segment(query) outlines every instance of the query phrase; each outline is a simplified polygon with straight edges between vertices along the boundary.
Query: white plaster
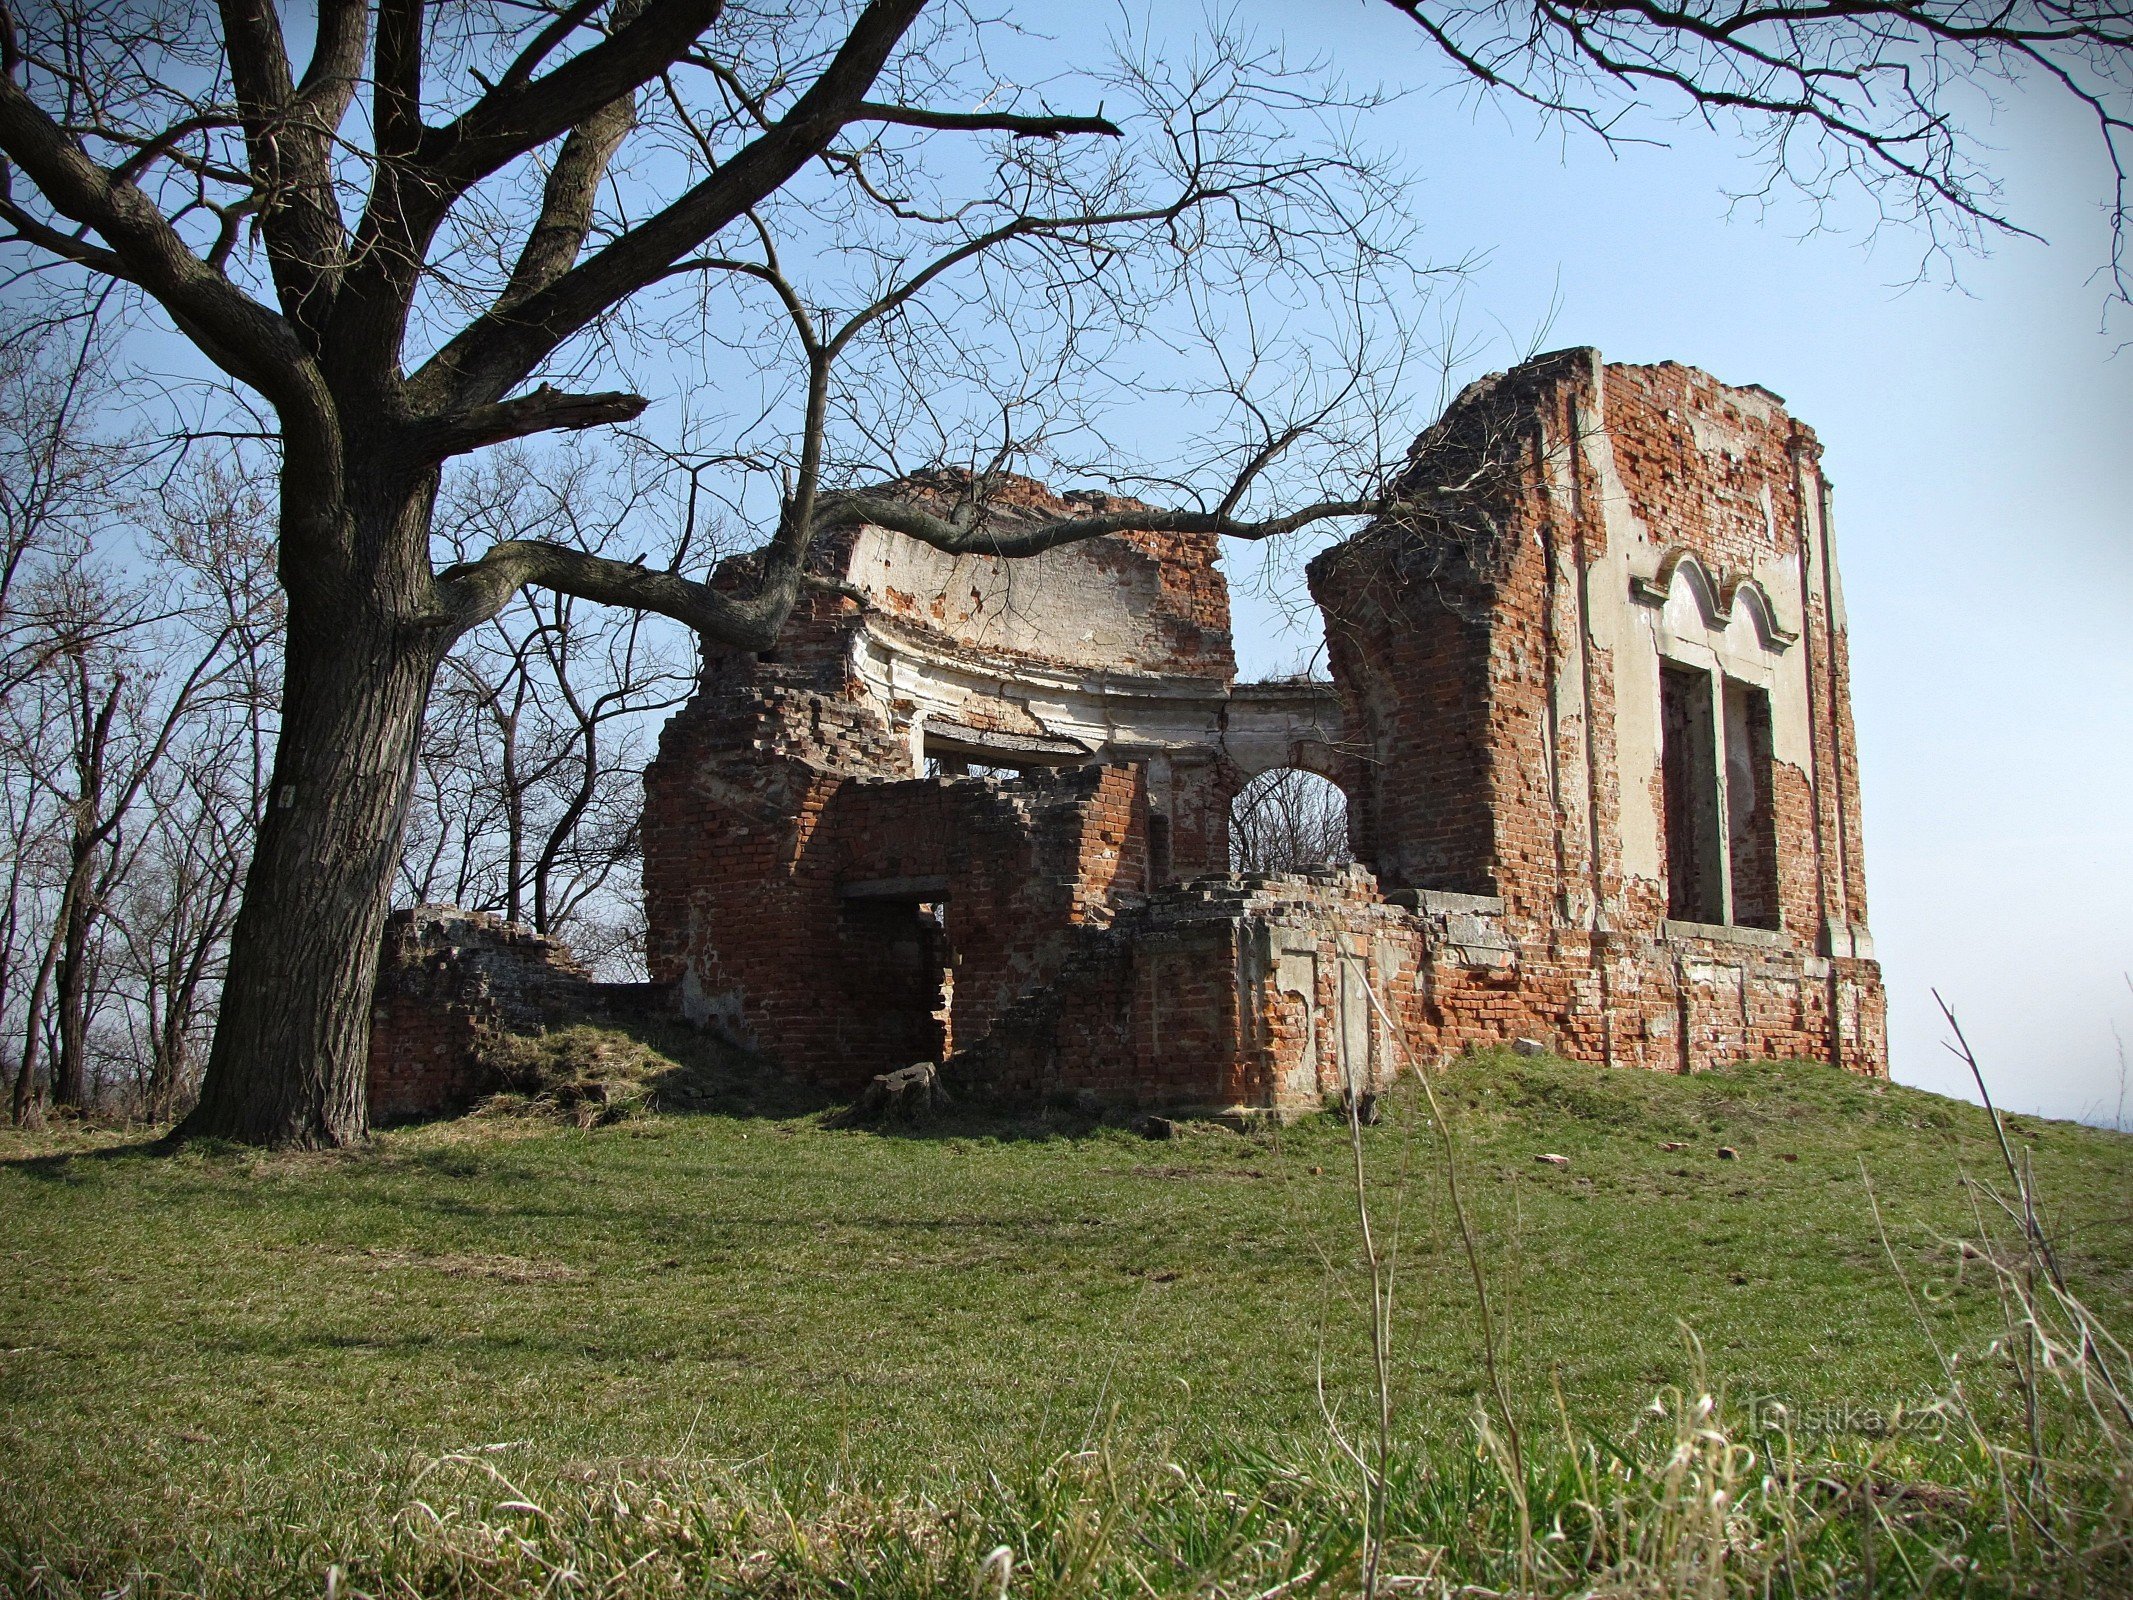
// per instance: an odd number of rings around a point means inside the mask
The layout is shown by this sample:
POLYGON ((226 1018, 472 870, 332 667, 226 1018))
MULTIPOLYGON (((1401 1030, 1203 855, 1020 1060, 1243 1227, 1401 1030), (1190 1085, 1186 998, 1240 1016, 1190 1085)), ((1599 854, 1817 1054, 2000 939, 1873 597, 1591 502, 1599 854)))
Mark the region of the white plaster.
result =
POLYGON ((1737 429, 1715 418, 1696 412, 1689 416, 1691 433, 1697 447, 1706 454, 1715 455, 1727 460, 1740 461, 1746 452, 1746 439, 1737 429))
POLYGON ((916 540, 870 526, 859 530, 850 560, 848 580, 882 610, 901 613, 975 648, 1024 652, 1075 665, 1157 671, 1173 666, 1173 647, 1160 628, 1158 560, 1117 540, 1080 542, 1024 558, 945 554, 916 540))
POLYGON ((1606 547, 1588 574, 1590 625, 1594 643, 1609 650, 1613 677, 1619 862, 1623 876, 1657 882, 1663 869, 1661 822, 1653 797, 1653 781, 1660 764, 1659 649, 1654 610, 1632 600, 1632 577, 1653 577, 1661 556, 1641 519, 1636 516, 1612 452, 1612 441, 1599 419, 1579 415, 1581 440, 1600 486, 1599 502, 1606 547))
POLYGON ((853 638, 852 671, 886 716, 900 699, 914 723, 936 719, 1079 745, 1087 753, 1072 760, 1190 759, 1195 752, 1224 755, 1247 776, 1286 765, 1325 765, 1324 754, 1342 739, 1341 707, 1331 684, 1303 683, 1229 685, 1217 680, 1080 667, 1070 663, 1010 661, 952 649, 890 619, 871 616, 853 638))

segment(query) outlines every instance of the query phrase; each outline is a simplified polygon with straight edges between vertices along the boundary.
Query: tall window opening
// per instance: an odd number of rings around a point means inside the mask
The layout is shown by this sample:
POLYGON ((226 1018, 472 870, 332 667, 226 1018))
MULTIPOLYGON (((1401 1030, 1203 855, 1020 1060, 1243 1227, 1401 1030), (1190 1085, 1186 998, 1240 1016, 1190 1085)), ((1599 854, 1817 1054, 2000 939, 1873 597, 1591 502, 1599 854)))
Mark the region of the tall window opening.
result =
POLYGON ((1349 842, 1347 795, 1329 779, 1300 768, 1275 768, 1252 779, 1234 797, 1230 819, 1231 871, 1253 874, 1305 871, 1341 865, 1352 859, 1349 842))
POLYGON ((1718 767, 1711 673, 1662 662, 1662 770, 1668 915, 1675 920, 1721 924, 1726 916, 1718 767))
POLYGON ((1741 926, 1772 929, 1780 927, 1772 751, 1771 697, 1764 689, 1728 678, 1725 682, 1726 790, 1732 922, 1741 926))

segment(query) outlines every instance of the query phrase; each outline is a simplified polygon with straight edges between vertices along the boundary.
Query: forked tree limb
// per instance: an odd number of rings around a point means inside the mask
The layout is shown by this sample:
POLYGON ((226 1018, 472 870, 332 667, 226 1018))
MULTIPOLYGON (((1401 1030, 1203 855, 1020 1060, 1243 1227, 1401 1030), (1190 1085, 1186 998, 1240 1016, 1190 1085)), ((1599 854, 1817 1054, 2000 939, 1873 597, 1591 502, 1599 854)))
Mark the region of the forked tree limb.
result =
POLYGON ((542 541, 499 542, 476 561, 447 568, 435 580, 452 627, 460 631, 498 613, 517 589, 534 584, 594 602, 642 609, 683 622, 705 638, 742 649, 769 649, 800 590, 798 568, 786 562, 768 570, 754 596, 736 596, 684 577, 542 541))
POLYGON ((154 296, 207 355, 232 376, 260 391, 276 408, 295 445, 338 453, 338 421, 322 375, 290 323, 274 310, 255 301, 191 251, 163 211, 132 182, 115 182, 12 77, 0 75, 0 146, 54 209, 101 236, 124 277, 154 296))
POLYGON ((678 261, 788 183, 858 111, 893 50, 923 9, 925 0, 870 0, 831 61, 785 115, 676 200, 515 306, 487 313, 451 340, 409 382, 417 404, 441 410, 493 400, 527 377, 552 351, 619 302, 663 277, 678 261))

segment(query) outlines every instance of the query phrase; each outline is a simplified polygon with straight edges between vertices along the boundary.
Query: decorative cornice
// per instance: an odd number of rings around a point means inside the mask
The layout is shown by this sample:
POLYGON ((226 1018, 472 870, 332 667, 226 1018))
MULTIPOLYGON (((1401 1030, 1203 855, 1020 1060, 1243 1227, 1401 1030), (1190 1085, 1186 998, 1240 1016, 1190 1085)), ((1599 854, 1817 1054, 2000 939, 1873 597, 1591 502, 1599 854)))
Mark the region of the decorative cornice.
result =
POLYGON ((1718 580, 1693 552, 1678 546, 1664 555, 1653 577, 1632 574, 1629 584, 1633 600, 1660 607, 1670 598, 1676 576, 1685 569, 1690 573, 1689 586, 1708 625, 1721 631, 1731 624, 1737 603, 1746 597, 1760 633, 1774 650, 1782 652, 1798 640, 1799 631, 1785 627, 1770 596, 1756 579, 1747 575, 1718 580))

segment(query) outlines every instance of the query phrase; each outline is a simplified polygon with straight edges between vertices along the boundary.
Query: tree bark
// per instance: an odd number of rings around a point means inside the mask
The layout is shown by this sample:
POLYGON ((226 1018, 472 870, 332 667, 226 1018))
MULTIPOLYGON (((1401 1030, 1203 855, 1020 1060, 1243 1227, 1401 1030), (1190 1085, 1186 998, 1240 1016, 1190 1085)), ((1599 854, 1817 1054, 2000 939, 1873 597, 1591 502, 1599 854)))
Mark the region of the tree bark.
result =
MULTIPOLYGON (((91 909, 86 891, 69 895, 56 983, 58 1042, 52 1078, 52 1099, 56 1104, 76 1110, 88 1110, 90 1095, 87 1062, 87 998, 91 909)), ((75 871, 85 873, 87 861, 76 861, 75 871)))
POLYGON ((427 529, 435 480, 355 524, 358 577, 337 583, 290 573, 282 723, 266 812, 233 931, 223 998, 199 1102, 178 1133, 311 1149, 348 1146, 367 1137, 366 1084, 371 1011, 380 944, 412 788, 414 759, 432 683, 451 634, 428 605, 427 529))
POLYGON ((44 1096, 37 1079, 37 1067, 43 1036, 43 1012, 63 933, 64 921, 55 921, 29 994, 24 1025, 24 1041, 12 1097, 12 1118, 18 1127, 35 1129, 44 1126, 43 1109, 44 1096))
POLYGON ((123 676, 113 682, 99 709, 92 693, 87 661, 76 658, 81 726, 75 761, 80 790, 73 811, 68 871, 61 910, 62 936, 56 982, 58 1041, 52 1073, 52 1100, 74 1110, 88 1110, 89 1089, 86 1052, 89 934, 97 896, 92 891, 96 857, 110 831, 103 813, 106 754, 123 687, 123 676))

